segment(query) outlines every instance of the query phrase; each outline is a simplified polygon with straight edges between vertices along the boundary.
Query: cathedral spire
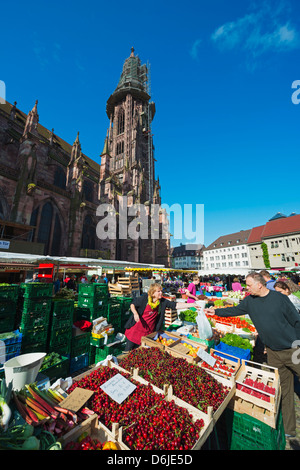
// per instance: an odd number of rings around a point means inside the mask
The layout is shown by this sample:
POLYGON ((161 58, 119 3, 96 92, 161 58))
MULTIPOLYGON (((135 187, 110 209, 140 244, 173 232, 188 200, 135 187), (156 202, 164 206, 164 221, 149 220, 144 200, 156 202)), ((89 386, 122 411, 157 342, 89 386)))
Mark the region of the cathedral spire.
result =
POLYGON ((79 139, 79 132, 77 132, 77 136, 73 144, 71 152, 71 161, 76 160, 81 156, 81 145, 79 139))
POLYGON ((26 121, 24 130, 23 135, 24 136, 29 133, 37 134, 38 124, 39 120, 39 116, 37 110, 38 99, 37 101, 36 99, 34 107, 32 109, 28 114, 26 121))

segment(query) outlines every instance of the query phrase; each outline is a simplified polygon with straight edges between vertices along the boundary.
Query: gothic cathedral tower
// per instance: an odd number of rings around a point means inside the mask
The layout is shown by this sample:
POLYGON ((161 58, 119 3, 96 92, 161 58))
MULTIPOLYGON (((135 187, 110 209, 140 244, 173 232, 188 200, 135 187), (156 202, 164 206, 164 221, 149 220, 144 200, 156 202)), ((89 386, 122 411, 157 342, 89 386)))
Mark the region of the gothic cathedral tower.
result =
MULTIPOLYGON (((130 56, 125 60, 119 82, 115 90, 107 101, 106 112, 110 123, 101 159, 102 175, 106 177, 102 184, 100 194, 100 200, 107 200, 115 206, 119 196, 126 196, 129 205, 138 204, 144 204, 150 213, 152 203, 161 205, 159 179, 155 180, 154 157, 154 148, 153 144, 151 126, 155 113, 155 104, 151 101, 150 92, 150 74, 149 67, 141 63, 140 59, 134 52, 132 47, 130 56)), ((156 263, 169 265, 169 240, 152 240, 150 236, 148 240, 116 240, 115 243, 110 243, 110 250, 114 259, 126 259, 138 262, 156 263)), ((166 223, 167 217, 164 212, 160 211, 160 225, 166 223)))

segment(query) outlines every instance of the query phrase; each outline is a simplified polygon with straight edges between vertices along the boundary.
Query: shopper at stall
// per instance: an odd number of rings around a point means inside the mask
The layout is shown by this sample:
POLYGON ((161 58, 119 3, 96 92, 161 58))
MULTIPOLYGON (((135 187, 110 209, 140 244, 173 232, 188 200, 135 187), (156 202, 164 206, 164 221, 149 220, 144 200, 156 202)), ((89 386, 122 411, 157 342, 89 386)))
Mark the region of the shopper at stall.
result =
POLYGON ((76 276, 74 275, 72 275, 66 285, 67 288, 72 290, 77 291, 76 278, 76 276))
POLYGON ((266 282, 266 287, 271 290, 276 290, 274 289, 274 285, 276 281, 277 280, 272 279, 272 278, 268 271, 267 270, 264 270, 260 271, 260 273, 263 277, 266 282))
POLYGON ((237 306, 224 309, 215 309, 212 307, 204 309, 204 312, 212 315, 215 314, 219 316, 238 316, 248 314, 254 324, 262 342, 266 347, 268 364, 272 367, 278 368, 280 380, 282 397, 282 412, 285 432, 288 437, 296 436, 296 421, 294 399, 294 373, 300 378, 300 316, 297 310, 287 296, 266 287, 266 282, 263 276, 259 273, 254 273, 249 274, 246 278, 246 284, 250 295, 246 297, 237 306))
POLYGON ((275 291, 276 291, 280 292, 288 297, 297 309, 299 312, 300 310, 300 300, 297 296, 292 293, 287 282, 281 281, 276 281, 276 283, 274 285, 275 291))
POLYGON ((233 280, 232 286, 232 290, 236 292, 238 291, 242 291, 243 289, 243 288, 240 282, 238 277, 235 277, 233 280))
POLYGON ((196 296, 197 286, 199 285, 200 281, 199 277, 198 276, 194 276, 192 281, 188 286, 185 292, 188 298, 187 299, 187 303, 193 303, 198 300, 198 297, 196 296))
POLYGON ((172 302, 162 297, 162 286, 156 282, 150 285, 148 292, 134 299, 130 307, 132 314, 131 316, 125 325, 125 335, 127 339, 125 350, 127 352, 140 346, 141 344, 141 338, 150 334, 156 331, 158 332, 162 329, 163 325, 165 310, 167 308, 176 309, 176 302, 172 302))

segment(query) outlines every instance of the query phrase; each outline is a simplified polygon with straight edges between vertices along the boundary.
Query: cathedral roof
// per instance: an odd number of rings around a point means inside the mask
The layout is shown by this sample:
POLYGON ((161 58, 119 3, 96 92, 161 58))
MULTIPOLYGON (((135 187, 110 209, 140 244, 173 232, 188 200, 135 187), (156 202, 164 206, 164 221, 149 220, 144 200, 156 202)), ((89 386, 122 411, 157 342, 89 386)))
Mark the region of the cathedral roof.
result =
MULTIPOLYGON (((54 137, 54 142, 59 146, 66 152, 71 155, 72 145, 68 143, 61 138, 55 134, 54 137)), ((16 108, 15 121, 16 122, 23 127, 25 126, 27 115, 23 112, 16 108)), ((90 167, 98 173, 100 168, 99 164, 87 156, 82 154, 83 158, 90 167)), ((39 123, 37 129, 40 136, 48 140, 51 132, 46 128, 39 123)), ((13 105, 6 101, 4 105, 3 103, 0 108, 2 110, 7 114, 10 115, 13 105)))

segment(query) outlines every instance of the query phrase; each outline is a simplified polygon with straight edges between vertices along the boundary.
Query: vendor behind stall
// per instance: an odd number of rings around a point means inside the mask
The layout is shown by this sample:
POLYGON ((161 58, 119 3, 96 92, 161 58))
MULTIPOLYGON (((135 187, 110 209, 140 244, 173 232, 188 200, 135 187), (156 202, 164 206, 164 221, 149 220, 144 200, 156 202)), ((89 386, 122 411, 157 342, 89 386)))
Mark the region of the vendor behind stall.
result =
POLYGON ((134 299, 130 307, 132 314, 131 316, 125 325, 125 335, 127 339, 127 343, 125 347, 125 353, 140 346, 141 344, 141 338, 162 329, 163 325, 165 310, 167 308, 176 309, 176 302, 172 302, 162 297, 162 286, 156 282, 150 285, 148 292, 134 299))
POLYGON ((198 297, 196 295, 197 286, 199 285, 200 281, 200 280, 198 276, 194 276, 192 282, 191 282, 186 290, 187 299, 187 303, 193 303, 198 300, 198 297))

